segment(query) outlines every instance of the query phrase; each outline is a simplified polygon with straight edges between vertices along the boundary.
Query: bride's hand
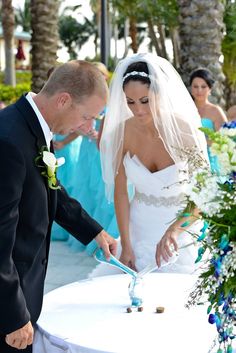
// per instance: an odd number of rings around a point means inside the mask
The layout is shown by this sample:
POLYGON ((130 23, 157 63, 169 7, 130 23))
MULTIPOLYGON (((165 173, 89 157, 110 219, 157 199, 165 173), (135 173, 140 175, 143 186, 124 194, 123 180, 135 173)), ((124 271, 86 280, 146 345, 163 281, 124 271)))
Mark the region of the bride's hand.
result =
POLYGON ((161 262, 162 258, 167 262, 169 261, 169 257, 173 256, 172 252, 174 251, 172 250, 178 251, 177 239, 180 233, 180 231, 176 228, 169 228, 164 235, 156 247, 156 262, 159 268, 161 266, 161 262))
POLYGON ((130 248, 130 250, 124 250, 122 249, 121 255, 119 260, 125 265, 134 270, 135 271, 137 271, 135 265, 135 257, 133 252, 130 248))

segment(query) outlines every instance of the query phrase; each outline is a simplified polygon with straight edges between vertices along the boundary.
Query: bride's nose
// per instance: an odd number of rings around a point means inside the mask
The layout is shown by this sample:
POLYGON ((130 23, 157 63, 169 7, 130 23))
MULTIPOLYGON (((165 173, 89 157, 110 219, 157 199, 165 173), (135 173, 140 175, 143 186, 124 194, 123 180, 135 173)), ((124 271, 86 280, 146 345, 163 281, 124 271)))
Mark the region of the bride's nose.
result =
POLYGON ((139 116, 143 115, 145 111, 145 107, 144 105, 139 103, 140 104, 136 104, 135 109, 135 113, 138 117, 139 116))

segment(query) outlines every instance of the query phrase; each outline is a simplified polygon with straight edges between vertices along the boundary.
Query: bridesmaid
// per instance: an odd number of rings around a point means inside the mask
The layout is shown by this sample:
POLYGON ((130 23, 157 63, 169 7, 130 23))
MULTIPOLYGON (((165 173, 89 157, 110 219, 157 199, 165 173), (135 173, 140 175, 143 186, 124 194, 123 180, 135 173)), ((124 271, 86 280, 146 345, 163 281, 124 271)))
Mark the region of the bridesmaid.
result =
MULTIPOLYGON (((223 123, 227 122, 227 118, 224 112, 221 107, 210 102, 209 99, 214 82, 210 72, 206 68, 201 68, 192 72, 190 78, 191 94, 193 98, 199 113, 201 117, 202 126, 209 128, 215 131, 218 131, 223 123)), ((211 155, 209 148, 208 147, 208 152, 209 158, 211 165, 212 171, 217 172, 219 171, 218 166, 217 158, 211 155)))
MULTIPOLYGON (((82 138, 76 131, 66 136, 62 135, 55 135, 53 143, 56 157, 64 157, 66 162, 57 171, 57 176, 60 181, 66 188, 68 192, 72 197, 76 198, 77 191, 78 187, 78 162, 80 149, 82 138)), ((53 240, 67 240, 69 236, 69 233, 57 224, 54 221, 52 229, 51 238, 53 240)))

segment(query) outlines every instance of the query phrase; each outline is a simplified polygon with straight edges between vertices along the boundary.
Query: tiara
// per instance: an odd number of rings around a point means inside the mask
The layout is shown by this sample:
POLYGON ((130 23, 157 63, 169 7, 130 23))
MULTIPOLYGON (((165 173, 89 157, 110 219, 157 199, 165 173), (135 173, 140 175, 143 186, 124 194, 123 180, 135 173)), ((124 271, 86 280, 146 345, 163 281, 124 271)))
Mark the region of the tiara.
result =
POLYGON ((133 71, 128 73, 123 77, 123 82, 130 76, 140 76, 148 78, 150 78, 150 75, 145 72, 133 71))

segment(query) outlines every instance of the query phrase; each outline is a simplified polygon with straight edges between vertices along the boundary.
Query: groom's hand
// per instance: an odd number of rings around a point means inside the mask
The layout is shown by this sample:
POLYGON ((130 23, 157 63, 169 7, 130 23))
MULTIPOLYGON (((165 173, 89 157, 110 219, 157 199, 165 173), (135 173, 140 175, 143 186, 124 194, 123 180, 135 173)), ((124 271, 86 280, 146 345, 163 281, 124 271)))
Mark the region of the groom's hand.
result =
POLYGON ((33 337, 34 331, 31 322, 29 321, 26 325, 19 329, 7 335, 6 336, 5 340, 8 345, 13 347, 17 349, 25 349, 27 346, 32 344, 33 342, 33 337))
POLYGON ((106 259, 109 260, 111 254, 115 256, 117 251, 117 241, 104 230, 102 230, 95 238, 96 242, 98 243, 99 247, 103 249, 106 259))

